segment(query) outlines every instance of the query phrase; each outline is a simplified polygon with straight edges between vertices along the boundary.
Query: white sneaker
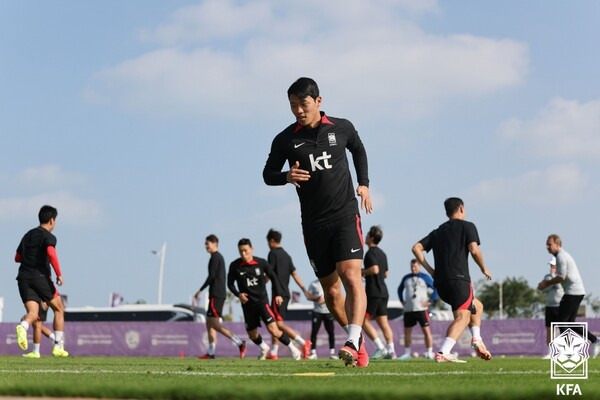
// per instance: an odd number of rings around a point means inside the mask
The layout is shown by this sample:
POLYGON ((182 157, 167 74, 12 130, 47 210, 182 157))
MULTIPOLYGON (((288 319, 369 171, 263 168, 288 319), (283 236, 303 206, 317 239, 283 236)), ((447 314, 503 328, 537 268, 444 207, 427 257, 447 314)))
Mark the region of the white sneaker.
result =
POLYGON ((409 354, 404 354, 399 357, 398 356, 398 360, 402 361, 406 361, 411 359, 411 355, 409 354))
POLYGON ((382 359, 388 353, 383 349, 377 349, 373 355, 370 358, 374 360, 382 359))
POLYGON ((335 360, 339 359, 338 355, 334 353, 330 353, 329 358, 335 360))
POLYGON ((430 360, 434 360, 435 358, 434 354, 432 353, 426 353, 425 356, 426 359, 430 360))
POLYGON ((435 361, 439 363, 466 363, 466 361, 458 359, 457 355, 451 354, 436 353, 435 356, 435 361))
POLYGON ((395 360, 397 357, 395 352, 390 352, 388 351, 384 356, 383 358, 386 359, 390 359, 395 360))
POLYGON ((293 359, 297 361, 302 359, 302 352, 294 348, 295 349, 290 349, 291 351, 291 355, 293 359))
POLYGON ((270 350, 269 346, 268 346, 264 349, 261 348, 261 351, 258 357, 258 360, 266 360, 268 354, 270 350))
POLYGON ((315 353, 317 352, 311 352, 309 356, 308 355, 307 359, 312 360, 317 360, 318 358, 317 354, 315 353))

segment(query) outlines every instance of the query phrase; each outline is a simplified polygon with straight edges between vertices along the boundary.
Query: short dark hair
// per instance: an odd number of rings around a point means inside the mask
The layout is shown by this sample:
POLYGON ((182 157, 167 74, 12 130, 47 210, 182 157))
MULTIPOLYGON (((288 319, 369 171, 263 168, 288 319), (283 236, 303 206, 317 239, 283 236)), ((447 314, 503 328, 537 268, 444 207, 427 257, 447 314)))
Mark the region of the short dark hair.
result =
POLYGON ((211 234, 207 236, 205 240, 212 243, 219 243, 219 240, 217 236, 213 234, 211 234))
POLYGON ((381 241, 383 237, 383 233, 381 227, 379 226, 372 226, 368 232, 367 235, 372 238, 374 243, 377 244, 381 241))
POLYGON ((444 201, 444 205, 445 211, 447 216, 450 217, 455 213, 458 211, 459 207, 464 205, 464 203, 460 198, 456 197, 450 197, 444 201))
POLYGON ((241 238, 238 243, 238 247, 245 245, 252 247, 252 243, 251 243, 250 239, 246 238, 241 238))
POLYGON ((44 224, 48 223, 51 219, 56 219, 56 218, 58 214, 57 209, 49 205, 46 205, 42 206, 38 214, 38 219, 40 223, 40 224, 44 224))
POLYGON ((282 234, 280 232, 273 229, 270 229, 268 232, 267 237, 266 237, 268 241, 273 240, 274 242, 279 244, 280 243, 282 238, 282 234))
POLYGON ((319 89, 317 83, 313 79, 305 77, 301 77, 294 82, 289 88, 287 92, 288 100, 292 95, 296 95, 299 99, 303 99, 309 96, 316 100, 319 96, 319 89))
POLYGON ((412 260, 411 258, 410 265, 415 264, 415 263, 420 264, 418 260, 415 258, 413 258, 412 260))

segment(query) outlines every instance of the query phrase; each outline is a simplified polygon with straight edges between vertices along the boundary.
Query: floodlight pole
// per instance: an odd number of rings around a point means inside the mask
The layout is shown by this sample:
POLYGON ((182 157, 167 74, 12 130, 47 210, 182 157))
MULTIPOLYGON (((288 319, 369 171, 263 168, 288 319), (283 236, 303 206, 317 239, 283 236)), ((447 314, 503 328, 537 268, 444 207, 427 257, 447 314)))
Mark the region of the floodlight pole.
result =
POLYGON ((158 305, 162 304, 163 279, 164 272, 165 258, 166 254, 167 244, 166 242, 163 242, 162 246, 160 251, 152 251, 152 253, 160 256, 159 280, 158 283, 158 305))
POLYGON ((503 283, 504 282, 500 281, 499 286, 499 316, 501 320, 504 319, 503 314, 503 283))

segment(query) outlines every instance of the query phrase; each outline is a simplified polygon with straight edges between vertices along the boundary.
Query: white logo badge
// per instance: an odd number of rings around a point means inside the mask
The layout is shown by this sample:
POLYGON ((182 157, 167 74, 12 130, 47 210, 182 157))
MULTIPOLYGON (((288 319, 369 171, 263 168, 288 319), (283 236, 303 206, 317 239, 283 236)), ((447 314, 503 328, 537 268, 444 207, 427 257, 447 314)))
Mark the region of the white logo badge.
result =
POLYGON ((549 345, 550 349, 551 363, 551 379, 587 379, 588 375, 589 344, 586 338, 588 329, 587 322, 551 322, 552 340, 549 345), (558 336, 554 335, 558 332, 558 336))
POLYGON ((329 160, 332 156, 328 154, 324 151, 320 157, 314 158, 313 154, 309 154, 309 158, 311 166, 312 171, 315 172, 316 170, 331 169, 333 165, 329 164, 329 160), (323 161, 323 165, 321 165, 321 161, 323 161))
POLYGON ((294 147, 295 149, 300 147, 306 143, 304 142, 298 144, 294 144, 294 147))
POLYGON ((351 253, 355 253, 359 251, 361 249, 359 248, 357 249, 351 248, 351 253))
POLYGON ((330 146, 334 146, 337 145, 336 137, 334 132, 330 132, 332 133, 328 133, 328 138, 329 144, 330 146))
POLYGON ((125 340, 126 344, 129 349, 135 349, 139 346, 140 342, 140 336, 139 332, 131 330, 125 333, 125 340))

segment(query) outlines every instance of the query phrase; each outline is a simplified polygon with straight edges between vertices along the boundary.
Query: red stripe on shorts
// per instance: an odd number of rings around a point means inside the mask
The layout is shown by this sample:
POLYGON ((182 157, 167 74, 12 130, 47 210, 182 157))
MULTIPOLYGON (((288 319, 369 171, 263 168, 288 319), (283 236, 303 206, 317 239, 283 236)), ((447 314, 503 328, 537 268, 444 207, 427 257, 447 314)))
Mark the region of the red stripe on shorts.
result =
POLYGON ((470 286, 470 291, 468 299, 462 305, 458 307, 458 310, 468 310, 471 306, 473 299, 473 289, 471 283, 470 286))

